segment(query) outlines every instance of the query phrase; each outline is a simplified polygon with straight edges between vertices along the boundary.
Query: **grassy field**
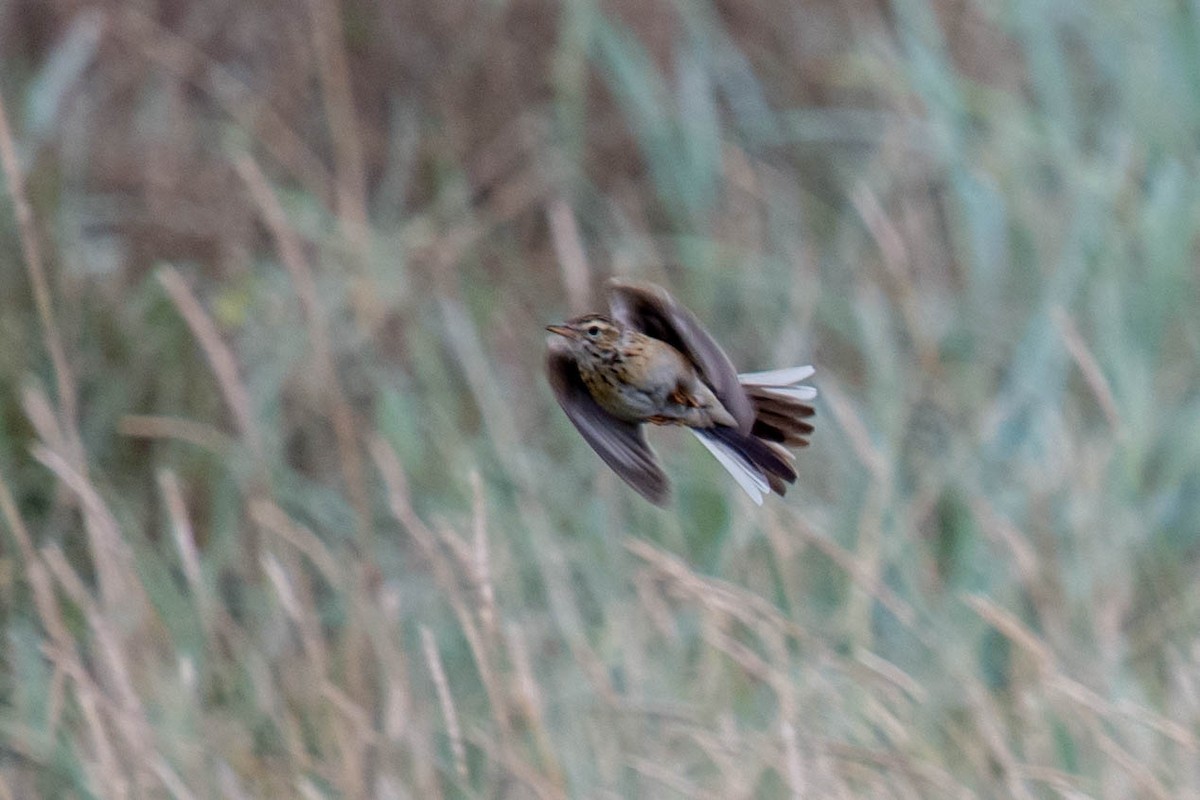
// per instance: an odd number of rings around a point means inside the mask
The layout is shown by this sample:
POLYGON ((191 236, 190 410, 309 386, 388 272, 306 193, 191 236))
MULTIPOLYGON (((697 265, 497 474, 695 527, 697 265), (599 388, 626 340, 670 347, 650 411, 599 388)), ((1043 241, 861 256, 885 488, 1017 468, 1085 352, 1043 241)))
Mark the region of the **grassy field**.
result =
POLYGON ((0 4, 0 798, 1200 798, 1200 4, 1053 0, 714 0, 466 0, 96 3, 51 0, 0 4), (819 425, 793 491, 756 509, 691 437, 663 430, 652 437, 676 485, 673 504, 659 511, 610 475, 557 408, 540 372, 546 324, 600 304, 602 282, 613 273, 661 282, 703 318, 743 370, 816 363, 819 425))

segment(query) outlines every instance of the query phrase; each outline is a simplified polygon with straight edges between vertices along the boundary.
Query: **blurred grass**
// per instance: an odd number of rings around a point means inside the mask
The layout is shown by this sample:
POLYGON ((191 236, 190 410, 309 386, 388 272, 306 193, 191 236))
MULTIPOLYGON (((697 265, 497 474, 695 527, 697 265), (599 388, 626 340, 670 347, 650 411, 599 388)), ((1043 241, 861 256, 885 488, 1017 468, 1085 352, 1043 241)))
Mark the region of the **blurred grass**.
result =
POLYGON ((153 16, 134 4, 15 3, 0 7, 5 212, 0 215, 0 629, 0 797, 1200 797, 1200 369, 1196 236, 1200 218, 1200 14, 1189 4, 870 2, 743 3, 509 2, 243 4, 162 2, 153 16), (674 507, 654 510, 608 474, 555 407, 540 375, 543 325, 592 303, 612 272, 659 280, 699 313, 745 369, 816 362, 821 424, 793 492, 756 510, 686 436, 654 436, 677 487, 674 507))

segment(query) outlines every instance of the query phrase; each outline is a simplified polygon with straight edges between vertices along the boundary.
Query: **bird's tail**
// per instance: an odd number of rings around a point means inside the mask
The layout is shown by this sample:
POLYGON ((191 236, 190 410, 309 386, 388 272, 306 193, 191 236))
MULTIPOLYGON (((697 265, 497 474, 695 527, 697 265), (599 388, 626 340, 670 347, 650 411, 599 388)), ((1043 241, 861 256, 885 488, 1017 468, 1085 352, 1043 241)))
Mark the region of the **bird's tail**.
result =
POLYGON ((755 409, 755 421, 750 434, 744 434, 734 428, 720 426, 691 430, 734 478, 755 503, 761 505, 763 495, 773 491, 781 495, 785 494, 787 484, 794 482, 797 476, 790 462, 795 458, 787 448, 806 447, 814 427, 808 420, 816 413, 810 402, 818 395, 815 388, 801 383, 815 372, 811 365, 763 372, 739 374, 738 379, 755 409))

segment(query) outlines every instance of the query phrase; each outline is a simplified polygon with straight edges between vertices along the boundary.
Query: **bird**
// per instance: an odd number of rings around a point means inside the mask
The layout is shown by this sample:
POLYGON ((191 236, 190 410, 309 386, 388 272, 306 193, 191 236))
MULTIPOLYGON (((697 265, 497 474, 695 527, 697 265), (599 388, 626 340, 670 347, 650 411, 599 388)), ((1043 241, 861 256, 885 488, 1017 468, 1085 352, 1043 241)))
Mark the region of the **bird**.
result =
POLYGON ((663 507, 670 499, 670 483, 645 436, 646 424, 688 428, 758 506, 769 493, 783 494, 796 479, 791 448, 807 447, 813 430, 815 387, 802 383, 816 372, 811 365, 739 374, 725 353, 694 315, 657 284, 613 278, 607 283, 609 313, 588 313, 545 328, 548 332, 545 367, 549 384, 559 405, 586 441, 618 476, 650 502, 663 507))

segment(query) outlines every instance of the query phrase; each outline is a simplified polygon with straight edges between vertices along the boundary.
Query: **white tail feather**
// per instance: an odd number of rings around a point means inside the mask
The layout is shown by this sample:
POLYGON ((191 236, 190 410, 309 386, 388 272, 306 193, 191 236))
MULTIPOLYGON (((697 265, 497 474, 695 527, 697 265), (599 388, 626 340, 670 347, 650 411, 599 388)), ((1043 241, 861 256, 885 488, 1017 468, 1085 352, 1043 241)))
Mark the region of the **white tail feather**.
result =
MULTIPOLYGON (((754 386, 757 394, 805 402, 816 399, 817 389, 800 383, 815 373, 814 367, 806 365, 737 375, 740 383, 745 386, 754 386)), ((692 433, 719 462, 753 501, 757 505, 763 505, 763 495, 771 493, 770 485, 762 471, 753 464, 749 464, 734 450, 724 443, 704 436, 695 429, 691 429, 692 433)), ((787 461, 794 461, 795 455, 782 446, 772 442, 763 442, 787 461)))
POLYGON ((765 478, 759 470, 750 467, 733 451, 722 443, 703 436, 695 429, 690 429, 693 434, 720 463, 756 504, 761 506, 763 502, 763 494, 770 494, 770 487, 765 478))
POLYGON ((763 388, 758 390, 761 394, 769 396, 772 395, 800 401, 811 401, 817 397, 817 391, 815 387, 809 386, 799 386, 777 387, 772 386, 768 388, 763 388))
POLYGON ((811 376, 815 373, 815 368, 810 365, 801 366, 749 373, 738 374, 739 383, 768 387, 791 387, 811 376))

